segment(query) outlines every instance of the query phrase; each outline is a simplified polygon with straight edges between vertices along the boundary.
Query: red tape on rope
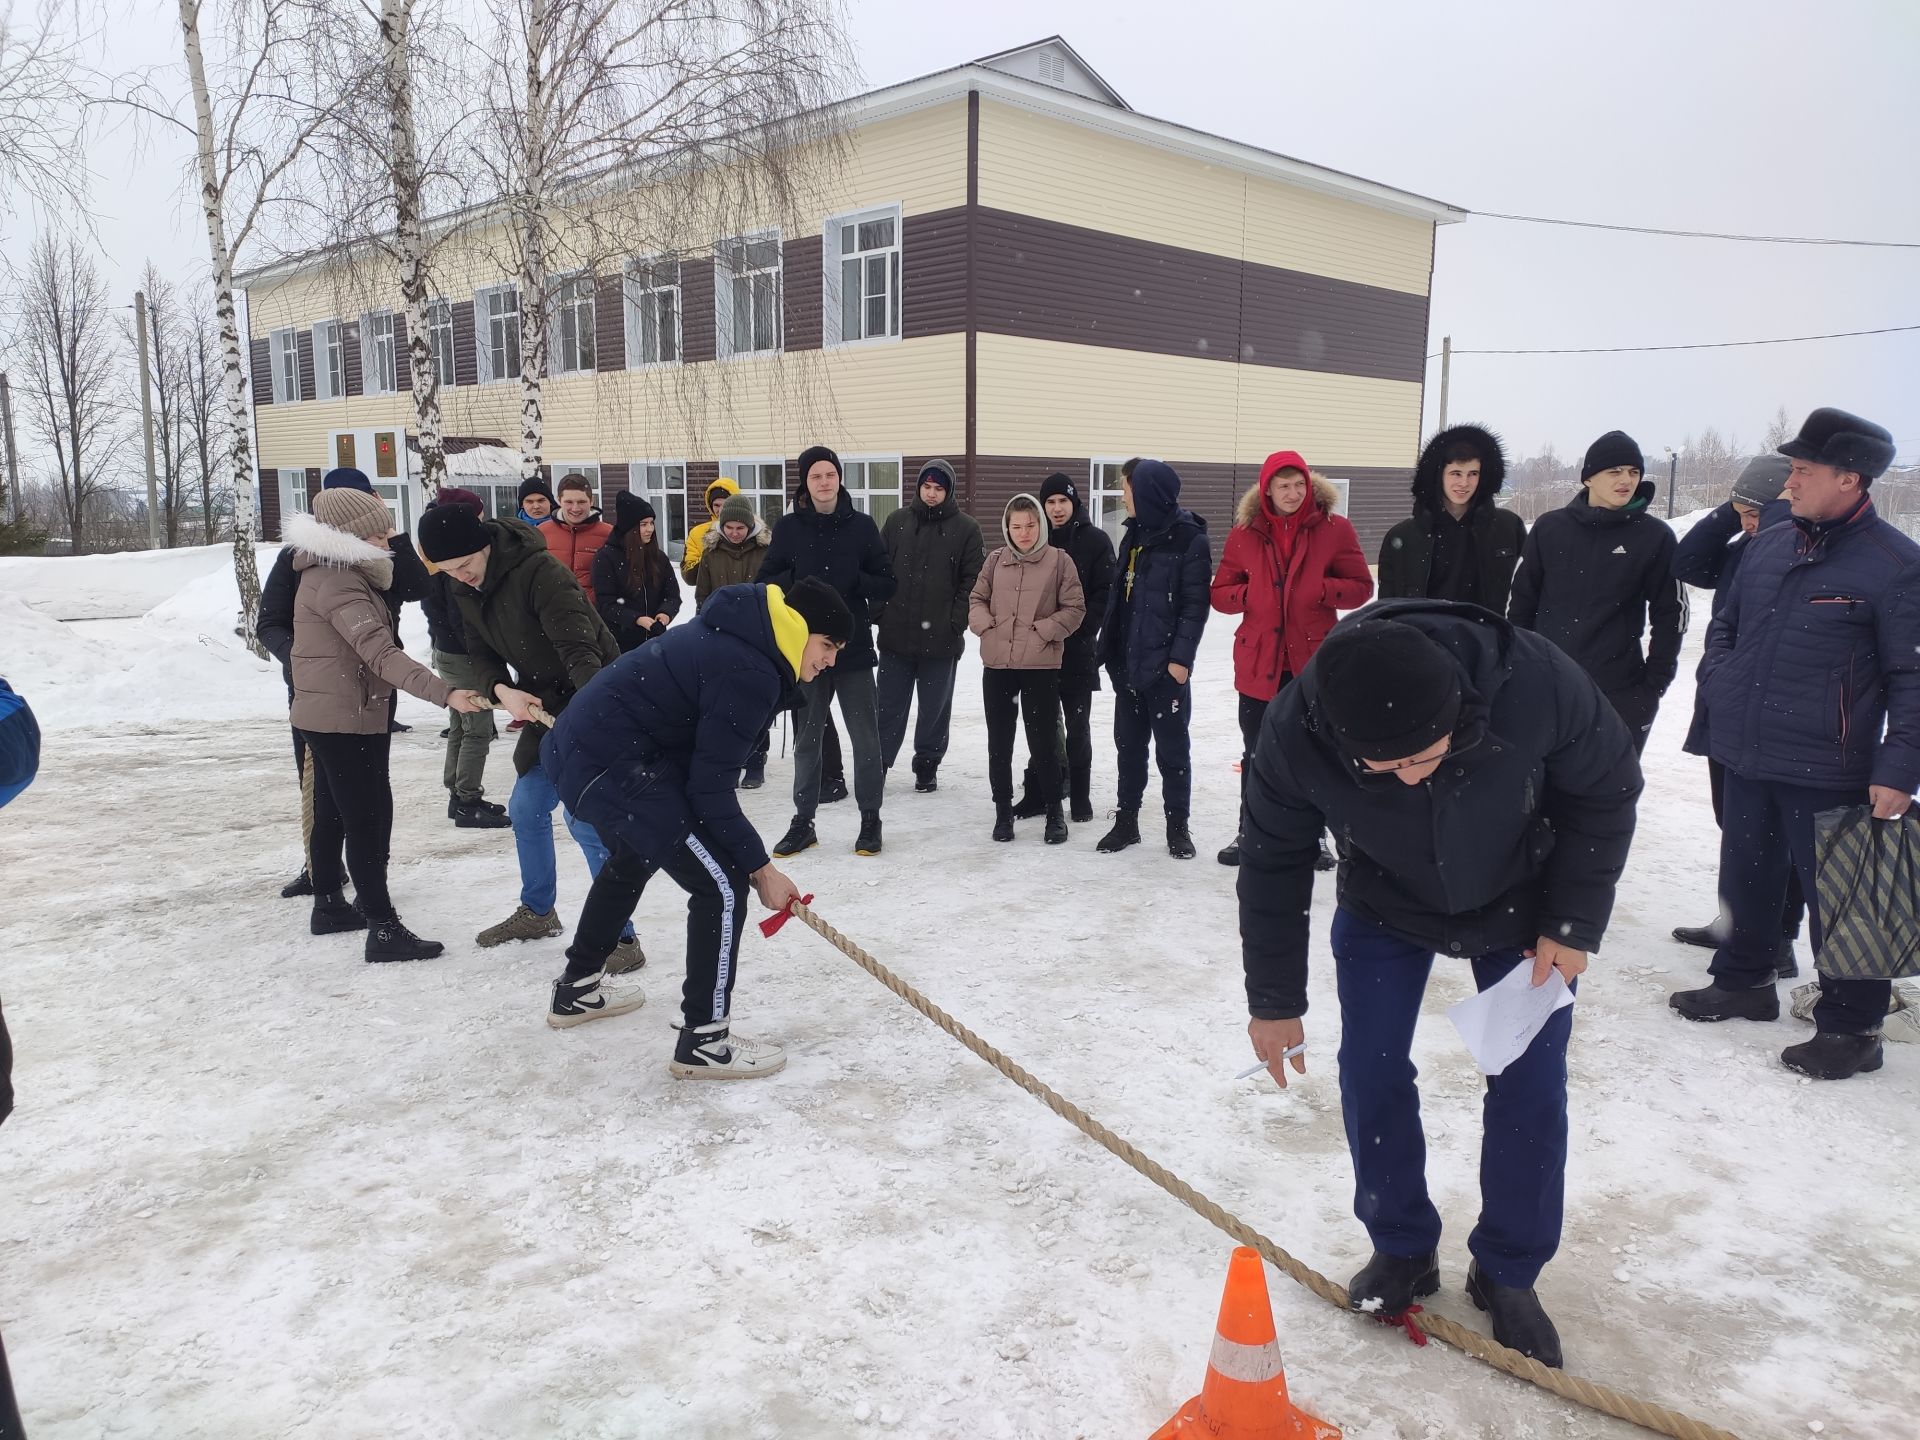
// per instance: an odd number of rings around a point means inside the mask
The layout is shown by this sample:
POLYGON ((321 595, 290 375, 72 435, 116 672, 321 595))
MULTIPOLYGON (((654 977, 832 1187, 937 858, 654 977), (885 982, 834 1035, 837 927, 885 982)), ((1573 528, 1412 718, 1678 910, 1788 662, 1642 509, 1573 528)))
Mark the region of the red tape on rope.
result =
MULTIPOLYGON (((759 926, 764 937, 771 938, 794 916, 790 905, 786 910, 779 912, 760 922, 759 926)), ((801 897, 799 903, 811 906, 814 897, 811 893, 801 897)))
POLYGON ((1423 1307, 1415 1303, 1397 1315, 1375 1315, 1377 1322, 1392 1328, 1404 1328, 1410 1340, 1418 1346, 1426 1347, 1429 1337, 1415 1322, 1412 1317, 1422 1312, 1423 1307))

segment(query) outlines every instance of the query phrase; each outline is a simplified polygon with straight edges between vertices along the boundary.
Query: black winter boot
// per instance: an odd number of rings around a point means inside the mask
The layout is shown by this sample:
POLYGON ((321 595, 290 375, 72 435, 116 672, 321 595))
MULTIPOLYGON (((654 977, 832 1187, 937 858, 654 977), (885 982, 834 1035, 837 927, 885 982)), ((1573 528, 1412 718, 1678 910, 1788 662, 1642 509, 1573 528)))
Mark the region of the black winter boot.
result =
POLYGON ((1562 1350, 1557 1330, 1541 1305, 1533 1288, 1507 1287, 1492 1281, 1475 1261, 1470 1265, 1467 1280, 1467 1293, 1477 1308, 1488 1314, 1494 1337, 1499 1343, 1530 1357, 1548 1368, 1562 1368, 1562 1350))
POLYGON ((916 757, 912 763, 912 770, 915 777, 915 790, 919 793, 935 793, 938 788, 936 764, 916 757))
POLYGON ((512 822, 505 814, 477 799, 457 802, 450 808, 450 815, 457 828, 471 828, 494 829, 510 828, 512 822))
POLYGON ((796 815, 785 834, 774 846, 771 853, 778 858, 785 858, 817 845, 818 841, 812 817, 796 815))
POLYGON ((1811 1040, 1782 1051, 1781 1061, 1789 1068, 1816 1079, 1839 1080, 1879 1070, 1884 1062, 1881 1040, 1878 1035, 1857 1035, 1821 1031, 1811 1040))
POLYGON ((1097 850, 1102 853, 1116 853, 1140 842, 1141 838, 1138 823, 1138 809, 1126 810, 1115 810, 1113 827, 1097 842, 1097 850))
POLYGON ((855 854, 867 857, 879 855, 883 847, 881 816, 879 810, 864 810, 860 813, 862 821, 855 844, 855 854))
POLYGON ((1020 798, 1011 808, 1014 819, 1024 819, 1037 818, 1045 813, 1046 804, 1033 789, 1029 788, 1024 790, 1020 798))
POLYGON ((1070 819, 1077 824, 1092 823, 1094 816, 1090 795, 1084 792, 1073 794, 1070 807, 1070 819))
POLYGON ((1197 853, 1190 833, 1187 816, 1169 814, 1166 819, 1168 853, 1175 859, 1193 859, 1197 853))
POLYGON ((281 898, 298 898, 312 895, 314 891, 308 871, 304 868, 294 879, 283 886, 280 892, 281 898))
POLYGON ((1411 1257, 1392 1256, 1376 1250, 1366 1265, 1354 1275, 1348 1286, 1350 1309, 1389 1320, 1400 1316, 1419 1298, 1432 1295, 1440 1288, 1437 1252, 1411 1257))
POLYGON ((1680 943, 1701 948, 1716 949, 1724 942, 1725 936, 1723 932, 1717 925, 1693 927, 1675 927, 1671 933, 1673 938, 1680 943))
POLYGON ((1217 860, 1222 866, 1237 867, 1241 864, 1241 839, 1237 835, 1231 843, 1217 852, 1217 860))
POLYGON ((1046 822, 1044 834, 1044 843, 1051 845, 1064 844, 1069 838, 1069 830, 1060 804, 1056 801, 1046 807, 1046 822))
POLYGON ((444 944, 423 939, 412 933, 396 916, 372 924, 368 932, 365 949, 365 960, 369 963, 392 963, 437 958, 444 953, 444 944))
POLYGON ((996 819, 991 834, 991 840, 998 842, 1010 842, 1015 839, 1014 810, 1011 804, 1002 802, 995 805, 996 819))
POLYGON ((1731 1019, 1745 1019, 1764 1022, 1776 1020, 1779 1015, 1778 994, 1771 983, 1755 988, 1725 989, 1716 981, 1707 987, 1671 994, 1669 1005, 1691 1021, 1716 1022, 1731 1019))
POLYGON ((738 788, 743 789, 761 789, 765 783, 765 759, 758 761, 750 761, 744 770, 738 788))
POLYGON ((820 803, 827 804, 839 802, 848 798, 849 792, 844 774, 824 778, 821 784, 820 803))
POLYGON ((336 891, 315 895, 309 930, 314 936, 363 930, 368 929, 368 921, 358 908, 345 900, 343 892, 336 891))

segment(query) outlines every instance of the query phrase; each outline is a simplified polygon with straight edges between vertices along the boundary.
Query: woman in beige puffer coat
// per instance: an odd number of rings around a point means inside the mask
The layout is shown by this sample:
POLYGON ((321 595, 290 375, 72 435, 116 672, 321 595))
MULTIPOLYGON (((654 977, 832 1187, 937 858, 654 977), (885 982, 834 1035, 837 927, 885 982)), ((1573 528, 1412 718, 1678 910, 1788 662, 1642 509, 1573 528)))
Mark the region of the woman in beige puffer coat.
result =
MULTIPOLYGON (((997 815, 992 837, 996 842, 1013 840, 1012 750, 1015 727, 1023 715, 1030 756, 1054 756, 1059 722, 1060 669, 1067 639, 1086 619, 1084 594, 1075 565, 1066 551, 1048 545, 1047 527, 1038 500, 1025 492, 1010 499, 1003 513, 1002 530, 1006 543, 988 556, 970 593, 969 628, 979 639, 984 668, 983 691, 989 750, 989 780, 997 815)), ((1068 837, 1059 790, 1059 765, 1045 764, 1033 768, 1046 808, 1045 843, 1064 843, 1068 837)))
POLYGON ((389 776, 388 701, 397 688, 434 704, 470 714, 483 708, 472 690, 454 689, 402 650, 384 593, 392 584, 393 560, 385 542, 393 533, 391 513, 378 497, 356 489, 335 488, 315 496, 312 514, 290 516, 284 531, 296 576, 291 664, 293 725, 304 737, 312 773, 313 816, 307 861, 315 896, 310 928, 315 935, 367 929, 365 960, 372 962, 435 958, 445 947, 417 937, 400 922, 386 886, 394 803, 389 776), (351 873, 357 902, 344 901, 344 880, 351 873))

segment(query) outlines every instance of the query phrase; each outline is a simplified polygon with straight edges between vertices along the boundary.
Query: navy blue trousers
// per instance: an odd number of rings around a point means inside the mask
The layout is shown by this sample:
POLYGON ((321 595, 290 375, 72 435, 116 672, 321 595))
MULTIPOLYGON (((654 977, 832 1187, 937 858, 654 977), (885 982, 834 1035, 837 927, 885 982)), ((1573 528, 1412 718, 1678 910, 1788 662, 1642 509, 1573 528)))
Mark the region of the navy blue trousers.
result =
MULTIPOLYGON (((1867 803, 1867 791, 1815 789, 1748 779, 1729 769, 1724 777, 1719 886, 1723 907, 1730 917, 1729 941, 1717 950, 1708 970, 1724 988, 1753 988, 1773 984, 1783 905, 1790 872, 1796 873, 1808 903, 1809 929, 1817 967, 1825 933, 1816 890, 1814 816, 1821 811, 1867 803)), ((1891 996, 1891 980, 1849 980, 1822 975, 1814 1017, 1817 1030, 1862 1035, 1880 1031, 1891 996)))
POLYGON ((1147 781, 1148 750, 1150 741, 1160 776, 1164 810, 1170 816, 1187 817, 1190 810, 1191 779, 1190 738, 1192 684, 1179 684, 1165 675, 1143 692, 1116 686, 1114 706, 1114 735, 1117 755, 1119 811, 1137 811, 1142 807, 1147 781))
MULTIPOLYGON (((1378 1251, 1409 1258, 1435 1251, 1443 1228, 1425 1179, 1426 1150, 1411 1044, 1434 955, 1428 950, 1342 908, 1336 912, 1331 936, 1342 1016, 1339 1075, 1344 1120, 1355 1173, 1355 1211, 1378 1251)), ((1529 1288, 1556 1251, 1561 1234, 1567 1145, 1566 1060, 1573 1006, 1556 1012, 1523 1055, 1485 1085, 1480 1176, 1483 1205, 1468 1248, 1492 1280, 1503 1285, 1529 1288)), ((1493 952, 1472 961, 1476 986, 1483 991, 1525 960, 1518 949, 1493 952)))

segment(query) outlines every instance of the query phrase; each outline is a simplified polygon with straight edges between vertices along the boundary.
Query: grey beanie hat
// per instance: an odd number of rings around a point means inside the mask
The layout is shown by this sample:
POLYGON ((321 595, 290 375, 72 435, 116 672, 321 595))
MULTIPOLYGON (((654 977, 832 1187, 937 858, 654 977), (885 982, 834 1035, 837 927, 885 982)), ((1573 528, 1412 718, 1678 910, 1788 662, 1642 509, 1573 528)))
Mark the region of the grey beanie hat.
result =
POLYGON ((1779 498, 1792 467, 1788 457, 1776 454, 1757 455, 1748 460, 1731 489, 1731 500, 1754 507, 1763 507, 1779 498))

